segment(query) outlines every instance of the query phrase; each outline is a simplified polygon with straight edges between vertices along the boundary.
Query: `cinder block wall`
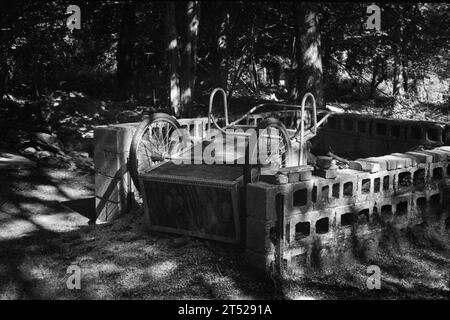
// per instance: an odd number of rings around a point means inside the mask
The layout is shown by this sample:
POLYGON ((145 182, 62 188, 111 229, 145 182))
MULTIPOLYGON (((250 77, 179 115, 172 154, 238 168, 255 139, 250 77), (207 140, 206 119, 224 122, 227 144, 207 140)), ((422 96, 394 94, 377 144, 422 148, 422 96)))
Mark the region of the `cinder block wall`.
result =
MULTIPOLYGON (((450 148, 443 145, 450 145, 450 126, 444 123, 376 118, 353 114, 336 114, 330 118, 313 140, 312 154, 324 155, 332 148, 336 154, 351 160, 349 170, 338 170, 337 177, 330 179, 314 176, 311 181, 300 181, 279 185, 260 182, 249 184, 247 188, 247 222, 246 257, 250 264, 267 271, 274 267, 277 246, 283 248, 282 257, 287 265, 297 267, 324 266, 328 263, 346 259, 349 253, 356 253, 363 258, 368 258, 376 252, 379 239, 390 226, 401 230, 422 221, 425 212, 431 212, 444 228, 449 223, 448 216, 439 214, 444 206, 450 209, 450 148), (283 196, 284 208, 283 226, 279 225, 279 214, 276 209, 276 198, 283 196), (413 151, 421 147, 434 149, 425 151, 413 151), (277 243, 281 231, 284 244, 277 243)), ((273 181, 285 181, 289 179, 273 179, 273 181)))
POLYGON ((398 152, 404 152, 409 151, 419 146, 434 147, 445 145, 450 145, 450 125, 443 123, 439 123, 427 121, 398 120, 368 117, 363 115, 353 114, 336 114, 329 118, 325 126, 321 128, 318 135, 312 139, 313 148, 312 149, 313 154, 326 154, 331 146, 334 151, 341 156, 351 159, 358 157, 366 157, 383 155, 398 152))
POLYGON ((128 171, 128 159, 131 142, 133 135, 138 123, 122 124, 96 127, 94 130, 94 138, 95 148, 94 152, 95 184, 96 212, 98 221, 103 222, 110 221, 129 210, 133 204, 135 189, 128 171))
POLYGON ((282 257, 287 266, 300 268, 313 266, 326 267, 328 263, 345 260, 349 252, 363 258, 370 258, 376 251, 380 236, 391 227, 403 232, 409 226, 430 219, 445 227, 449 218, 443 207, 449 208, 450 188, 450 147, 444 146, 425 151, 410 152, 365 159, 360 159, 361 163, 368 162, 377 165, 357 170, 350 169, 338 170, 336 178, 329 179, 313 176, 312 181, 300 181, 277 185, 264 182, 250 183, 247 188, 247 222, 246 257, 248 262, 258 268, 268 271, 273 267, 280 233, 283 232, 282 257), (276 199, 281 195, 284 199, 282 214, 277 208, 276 199), (283 227, 278 225, 282 215, 283 227))

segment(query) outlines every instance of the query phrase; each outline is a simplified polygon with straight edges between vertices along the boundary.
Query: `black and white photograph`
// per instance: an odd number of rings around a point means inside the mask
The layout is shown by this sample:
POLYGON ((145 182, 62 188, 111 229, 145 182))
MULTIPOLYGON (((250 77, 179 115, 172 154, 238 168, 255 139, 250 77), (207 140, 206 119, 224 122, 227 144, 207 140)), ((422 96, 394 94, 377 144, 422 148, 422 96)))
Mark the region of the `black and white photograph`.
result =
MULTIPOLYGON (((1 0, 0 5, 0 300, 141 300, 170 304, 163 314, 195 319, 252 315, 265 318, 281 314, 283 303, 299 300, 450 300, 450 4, 441 2, 157 1, 107 0, 92 1, 72 0, 1 0)), ((294 301, 298 313, 304 302, 294 301)))

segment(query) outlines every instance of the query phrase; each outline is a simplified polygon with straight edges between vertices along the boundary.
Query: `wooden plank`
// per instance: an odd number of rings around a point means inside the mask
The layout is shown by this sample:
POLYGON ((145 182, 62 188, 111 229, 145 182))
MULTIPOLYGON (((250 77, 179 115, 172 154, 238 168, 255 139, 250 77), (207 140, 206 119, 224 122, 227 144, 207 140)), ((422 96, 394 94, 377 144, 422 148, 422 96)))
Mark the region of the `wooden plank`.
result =
POLYGON ((185 183, 193 182, 192 183, 202 182, 212 184, 232 185, 238 181, 242 180, 244 165, 211 165, 201 164, 197 165, 191 164, 175 164, 171 162, 167 162, 151 171, 150 172, 141 174, 141 177, 146 180, 156 180, 160 181, 164 180, 173 181, 179 181, 185 183))
POLYGON ((146 213, 148 214, 151 228, 155 230, 185 234, 198 237, 235 243, 241 242, 239 205, 240 197, 240 188, 238 182, 225 181, 221 184, 214 185, 210 182, 201 182, 195 183, 191 181, 158 181, 148 176, 141 179, 143 189, 146 213))

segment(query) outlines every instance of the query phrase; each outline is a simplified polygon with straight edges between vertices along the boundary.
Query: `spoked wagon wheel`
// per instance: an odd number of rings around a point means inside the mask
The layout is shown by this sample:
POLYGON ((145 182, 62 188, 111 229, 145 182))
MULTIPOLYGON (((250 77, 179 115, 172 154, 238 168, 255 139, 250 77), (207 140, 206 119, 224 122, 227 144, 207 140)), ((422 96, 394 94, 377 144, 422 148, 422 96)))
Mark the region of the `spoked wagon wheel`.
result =
POLYGON ((131 144, 129 161, 130 165, 130 173, 134 184, 138 191, 141 192, 138 178, 139 174, 147 172, 163 163, 168 161, 175 155, 182 152, 187 143, 183 135, 183 131, 175 118, 165 113, 155 113, 145 119, 141 122, 134 135, 131 144))
POLYGON ((249 147, 254 151, 249 154, 253 154, 251 159, 252 163, 256 163, 275 169, 291 166, 292 158, 292 147, 289 135, 284 125, 281 121, 274 118, 268 118, 260 122, 258 126, 257 141, 257 145, 249 147))

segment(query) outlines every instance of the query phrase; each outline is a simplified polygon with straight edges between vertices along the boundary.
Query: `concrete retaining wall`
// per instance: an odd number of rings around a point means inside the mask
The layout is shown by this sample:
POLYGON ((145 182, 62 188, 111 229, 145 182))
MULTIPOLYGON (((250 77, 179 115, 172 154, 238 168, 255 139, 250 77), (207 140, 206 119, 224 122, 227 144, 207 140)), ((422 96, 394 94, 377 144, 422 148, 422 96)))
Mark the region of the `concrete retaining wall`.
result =
POLYGON ((425 121, 399 120, 376 118, 355 114, 336 114, 329 118, 326 125, 320 130, 318 135, 312 139, 313 146, 312 150, 313 154, 326 154, 330 147, 337 153, 344 157, 354 159, 357 157, 366 157, 383 155, 398 152, 404 152, 409 151, 419 146, 430 147, 435 147, 443 145, 450 145, 450 126, 440 123, 425 121))
MULTIPOLYGON (((250 183, 247 188, 247 230, 246 255, 248 262, 258 268, 269 270, 273 265, 279 232, 283 232, 283 258, 289 266, 297 266, 326 265, 328 260, 342 259, 349 252, 348 247, 360 252, 362 256, 368 258, 375 252, 379 238, 388 226, 402 230, 408 226, 420 223, 426 218, 425 212, 431 213, 432 219, 438 219, 444 227, 448 216, 442 209, 449 206, 450 196, 450 147, 441 147, 430 150, 395 156, 387 156, 370 159, 379 169, 372 172, 348 169, 338 170, 336 178, 329 179, 313 176, 312 181, 302 181, 277 185, 264 182, 250 183), (284 224, 280 231, 277 222, 281 219, 276 207, 277 198, 280 194, 283 198, 283 218, 284 224)), ((273 179, 280 182, 284 179, 273 179)))

